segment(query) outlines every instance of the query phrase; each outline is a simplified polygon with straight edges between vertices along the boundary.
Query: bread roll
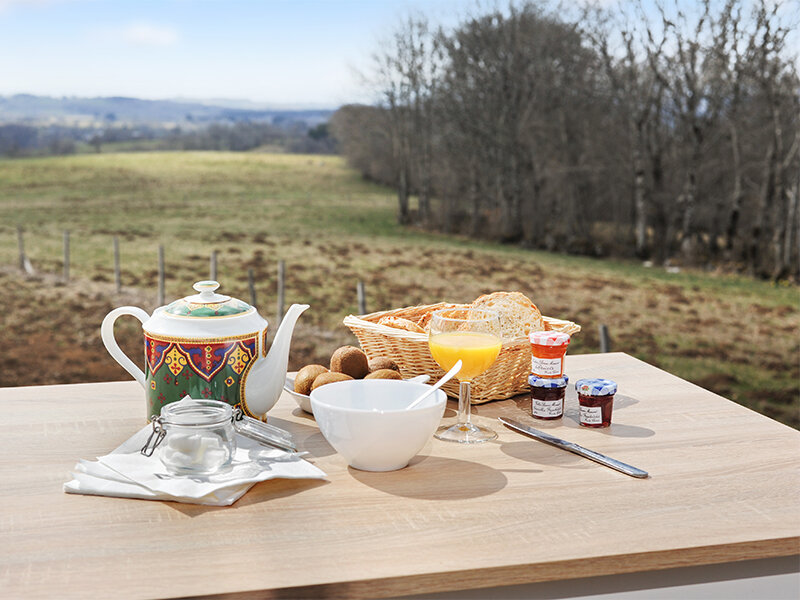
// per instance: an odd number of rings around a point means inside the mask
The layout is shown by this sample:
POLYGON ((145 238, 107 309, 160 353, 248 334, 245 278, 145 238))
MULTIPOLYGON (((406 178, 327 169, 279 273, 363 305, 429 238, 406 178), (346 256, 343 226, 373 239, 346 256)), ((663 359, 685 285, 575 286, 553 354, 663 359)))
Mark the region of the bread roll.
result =
POLYGON ((348 381, 353 379, 353 378, 343 373, 335 372, 326 372, 328 373, 323 373, 316 377, 311 388, 312 391, 324 385, 340 381, 348 381))
POLYGON ((311 392, 312 385, 317 376, 323 373, 327 373, 328 369, 322 365, 312 364, 313 365, 308 365, 299 370, 295 378, 294 385, 294 391, 301 394, 307 395, 311 392))
POLYGON ((367 375, 364 379, 387 379, 400 380, 403 378, 398 371, 391 369, 380 369, 367 375))
POLYGON ((362 350, 353 346, 344 346, 337 349, 332 355, 329 369, 333 372, 343 373, 355 379, 363 379, 369 372, 368 361, 366 356, 362 350))
POLYGON ((400 369, 396 362, 390 358, 386 357, 379 356, 373 358, 369 360, 368 366, 371 373, 380 370, 387 369, 391 369, 400 372, 400 369))

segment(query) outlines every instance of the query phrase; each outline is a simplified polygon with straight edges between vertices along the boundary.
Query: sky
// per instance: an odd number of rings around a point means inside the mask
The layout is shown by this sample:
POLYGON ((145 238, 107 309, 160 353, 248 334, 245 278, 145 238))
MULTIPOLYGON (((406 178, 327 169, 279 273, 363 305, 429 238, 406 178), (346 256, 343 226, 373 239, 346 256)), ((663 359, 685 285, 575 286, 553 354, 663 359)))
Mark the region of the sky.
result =
MULTIPOLYGON (((464 15, 479 6, 506 5, 508 0, 0 0, 0 95, 23 93, 52 96, 125 96, 151 99, 248 100, 259 106, 299 108, 334 108, 349 102, 373 102, 376 98, 360 74, 369 72, 370 58, 405 15, 424 13, 432 22, 447 27, 456 25, 464 15)), ((783 10, 800 12, 800 0, 785 0, 783 10)), ((697 0, 675 0, 683 8, 697 5, 697 0)), ((646 11, 654 12, 655 0, 642 0, 646 11)), ((614 5, 618 0, 589 0, 600 5, 614 5)), ((797 34, 790 41, 797 47, 797 34)))
POLYGON ((373 99, 359 74, 368 71, 369 57, 405 14, 423 12, 437 22, 454 21, 471 4, 463 0, 5 0, 0 0, 0 95, 23 93, 52 96, 125 96, 154 99, 243 99, 266 105, 331 108, 350 102, 368 102, 373 99))

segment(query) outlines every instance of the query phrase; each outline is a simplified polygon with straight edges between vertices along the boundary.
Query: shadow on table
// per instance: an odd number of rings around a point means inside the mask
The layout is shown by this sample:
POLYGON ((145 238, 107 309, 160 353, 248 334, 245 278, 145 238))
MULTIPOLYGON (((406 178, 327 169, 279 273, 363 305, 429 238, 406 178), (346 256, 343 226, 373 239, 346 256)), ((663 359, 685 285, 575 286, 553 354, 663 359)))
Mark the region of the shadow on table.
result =
MULTIPOLYGON (((632 405, 636 404, 640 401, 627 395, 617 394, 614 399, 611 423, 609 428, 594 428, 593 430, 601 434, 614 437, 633 438, 643 438, 655 436, 655 432, 651 429, 633 425, 628 425, 618 421, 624 420, 624 414, 620 417, 619 412, 632 405)), ((573 392, 574 399, 568 393, 565 403, 565 408, 562 426, 569 428, 581 428, 579 421, 579 407, 577 397, 573 392)), ((564 437, 555 433, 559 437, 564 437)))
MULTIPOLYGON (((576 391, 573 389, 566 392, 564 415, 561 419, 549 420, 535 419, 531 417, 531 401, 529 397, 522 395, 512 399, 513 403, 502 404, 497 406, 495 410, 498 416, 509 417, 523 422, 536 429, 547 432, 557 437, 567 439, 568 432, 564 432, 564 428, 573 429, 581 428, 579 421, 579 407, 576 391)), ((593 430, 608 436, 628 438, 642 438, 655 436, 655 432, 648 428, 615 422, 619 419, 618 412, 640 401, 629 396, 617 394, 615 397, 612 415, 612 422, 610 428, 598 428, 593 430)))
POLYGON ((273 479, 257 483, 243 496, 231 506, 210 506, 187 504, 175 502, 168 502, 164 504, 189 517, 197 517, 209 512, 213 512, 221 510, 234 510, 258 503, 291 496, 330 483, 329 481, 314 479, 273 479))
POLYGON ((486 465, 474 462, 433 456, 418 455, 403 469, 389 473, 369 472, 351 468, 347 468, 353 478, 365 485, 392 495, 425 500, 447 500, 475 498, 492 494, 504 488, 507 483, 507 478, 502 472, 486 465))
POLYGON ((306 412, 298 407, 293 410, 292 413, 293 416, 307 420, 315 423, 315 419, 313 415, 306 412))
POLYGON ((592 463, 579 456, 531 439, 530 441, 522 441, 500 444, 500 450, 508 456, 527 462, 540 465, 576 469, 585 469, 592 468, 592 463))
POLYGON ((297 417, 309 420, 309 425, 292 421, 288 421, 277 418, 269 418, 268 422, 291 433, 299 451, 309 452, 307 458, 318 458, 335 454, 335 451, 325 439, 322 435, 315 421, 313 416, 297 408, 292 414, 297 417))

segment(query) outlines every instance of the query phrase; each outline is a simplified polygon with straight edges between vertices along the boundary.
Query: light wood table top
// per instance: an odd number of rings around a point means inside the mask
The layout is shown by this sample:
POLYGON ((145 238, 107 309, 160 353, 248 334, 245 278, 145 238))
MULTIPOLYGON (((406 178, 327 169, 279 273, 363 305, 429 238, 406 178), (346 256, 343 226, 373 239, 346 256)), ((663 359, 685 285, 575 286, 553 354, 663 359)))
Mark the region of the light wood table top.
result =
POLYGON ((469 448, 432 439, 406 469, 389 473, 368 473, 349 468, 323 438, 313 420, 285 394, 269 414, 270 421, 293 432, 299 445, 328 476, 326 482, 274 480, 258 484, 230 508, 216 508, 166 502, 69 495, 61 491, 76 460, 106 454, 144 425, 145 395, 135 382, 0 389, 0 482, 0 596, 141 598, 227 595, 231 597, 378 597, 557 580, 800 554, 800 433, 625 354, 568 356, 566 369, 572 380, 599 375, 619 382, 610 430, 579 428, 574 388, 568 393, 566 417, 559 422, 533 421, 528 400, 520 398, 476 407, 476 420, 499 431, 497 441, 469 448), (640 481, 505 429, 494 419, 504 414, 649 471, 651 478, 640 481))

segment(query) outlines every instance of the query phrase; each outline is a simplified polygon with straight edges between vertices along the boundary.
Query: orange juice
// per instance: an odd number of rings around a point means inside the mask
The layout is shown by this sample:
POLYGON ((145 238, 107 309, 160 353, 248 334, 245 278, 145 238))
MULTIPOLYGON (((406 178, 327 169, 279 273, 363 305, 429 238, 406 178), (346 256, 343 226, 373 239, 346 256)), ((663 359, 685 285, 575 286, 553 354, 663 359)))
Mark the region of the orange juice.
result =
POLYGON ((501 341, 498 337, 490 334, 458 331, 431 335, 429 339, 429 348, 434 359, 446 372, 460 359, 464 363, 457 376, 460 381, 470 381, 487 370, 496 359, 501 349, 501 341))

